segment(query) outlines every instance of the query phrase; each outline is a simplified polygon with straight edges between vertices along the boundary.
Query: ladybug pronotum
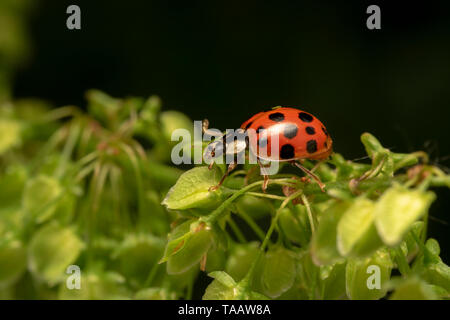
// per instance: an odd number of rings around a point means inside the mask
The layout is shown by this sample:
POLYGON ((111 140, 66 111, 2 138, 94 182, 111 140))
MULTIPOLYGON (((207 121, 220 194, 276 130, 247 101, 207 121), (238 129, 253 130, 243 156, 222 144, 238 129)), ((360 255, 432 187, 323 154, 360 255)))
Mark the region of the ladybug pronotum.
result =
MULTIPOLYGON (((328 158, 332 152, 332 140, 323 124, 315 117, 309 113, 295 108, 285 107, 276 107, 270 110, 258 113, 253 116, 241 125, 241 129, 247 131, 249 136, 256 133, 256 138, 246 140, 244 146, 237 145, 235 151, 240 152, 242 148, 250 146, 250 150, 257 150, 256 156, 260 166, 262 165, 260 160, 277 161, 286 161, 298 167, 317 182, 324 192, 324 185, 316 175, 311 171, 302 166, 298 161, 303 159, 318 160, 324 160, 328 158), (271 139, 278 139, 278 143, 275 150, 271 149, 272 143, 271 139)), ((218 185, 212 187, 211 190, 217 189, 223 182, 229 173, 236 167, 237 163, 233 162, 229 164, 227 171, 220 181, 218 185)), ((267 188, 268 180, 268 175, 264 175, 263 191, 267 188)), ((213 142, 208 146, 213 155, 214 154, 216 146, 213 142)), ((222 139, 226 150, 225 140, 226 134, 222 139)))

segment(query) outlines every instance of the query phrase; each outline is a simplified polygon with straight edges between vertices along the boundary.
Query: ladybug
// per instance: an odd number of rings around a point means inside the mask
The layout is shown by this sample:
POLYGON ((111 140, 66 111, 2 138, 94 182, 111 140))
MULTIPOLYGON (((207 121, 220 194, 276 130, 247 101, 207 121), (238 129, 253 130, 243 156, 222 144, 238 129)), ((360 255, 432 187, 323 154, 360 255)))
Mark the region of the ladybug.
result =
MULTIPOLYGON (((288 162, 298 167, 318 183, 322 191, 324 191, 324 185, 320 180, 313 172, 317 165, 311 171, 301 165, 300 161, 306 159, 323 161, 329 157, 332 152, 332 140, 323 123, 310 113, 295 108, 287 107, 276 107, 268 111, 259 112, 246 121, 241 125, 240 130, 244 131, 247 135, 245 142, 235 142, 235 148, 230 148, 236 153, 242 152, 243 148, 249 147, 255 153, 259 165, 262 166, 261 160, 272 161, 288 162), (272 150, 272 140, 277 139, 278 144, 275 144, 276 149, 272 150)), ((229 173, 237 166, 237 162, 235 161, 229 164, 227 171, 220 181, 218 185, 212 187, 211 190, 217 189, 223 182, 229 173)), ((213 155, 219 145, 216 141, 208 145, 207 149, 213 155)), ((263 192, 267 188, 268 180, 268 175, 264 175, 263 192)), ((222 137, 223 144, 223 149, 228 149, 225 143, 227 134, 222 137)), ((204 125, 204 131, 207 130, 208 123, 206 119, 204 125)), ((212 168, 213 161, 210 165, 212 168)))

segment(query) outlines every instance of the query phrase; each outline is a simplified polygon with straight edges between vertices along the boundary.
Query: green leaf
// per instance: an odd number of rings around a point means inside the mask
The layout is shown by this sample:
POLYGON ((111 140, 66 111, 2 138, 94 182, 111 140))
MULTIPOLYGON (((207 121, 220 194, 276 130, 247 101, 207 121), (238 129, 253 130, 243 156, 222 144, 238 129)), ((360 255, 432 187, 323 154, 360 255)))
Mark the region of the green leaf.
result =
POLYGON ((423 255, 418 257, 415 262, 413 270, 420 274, 423 279, 427 281, 431 284, 442 287, 450 293, 450 267, 445 264, 439 256, 440 252, 440 247, 438 243, 435 239, 428 239, 425 246, 424 250, 423 255))
POLYGON ((437 299, 435 292, 432 287, 422 280, 418 278, 414 277, 408 279, 397 286, 394 292, 390 297, 391 300, 433 300, 437 299))
POLYGON ((88 109, 90 114, 104 123, 114 127, 118 125, 118 114, 122 105, 122 100, 114 98, 103 92, 99 90, 92 89, 86 92, 86 96, 88 103, 88 109))
POLYGON ((211 277, 215 279, 208 285, 202 298, 204 300, 232 300, 236 298, 237 294, 236 286, 237 285, 233 278, 226 273, 221 271, 217 271, 209 274, 210 278, 211 277))
POLYGON ((20 201, 25 184, 28 177, 28 173, 26 167, 22 165, 11 165, 7 167, 6 171, 0 178, 0 202, 3 208, 9 205, 15 205, 20 204, 20 201))
POLYGON ((217 249, 212 249, 208 251, 205 269, 206 272, 211 272, 215 271, 224 270, 226 261, 226 251, 220 248, 215 248, 217 249))
POLYGON ((342 262, 340 263, 336 263, 332 265, 322 266, 320 268, 320 286, 322 294, 322 299, 327 300, 341 299, 345 297, 346 291, 345 274, 346 266, 346 262, 342 262))
POLYGON ((220 171, 217 167, 213 167, 210 171, 207 166, 200 166, 192 169, 182 174, 175 185, 171 188, 162 203, 164 205, 169 209, 176 210, 183 210, 193 208, 211 209, 217 207, 222 201, 222 193, 220 188, 215 191, 209 191, 209 188, 217 184, 219 181, 222 175, 220 171))
POLYGON ((186 115, 182 113, 177 111, 169 110, 170 111, 165 111, 161 113, 160 118, 163 136, 166 137, 167 141, 171 141, 171 136, 173 131, 177 129, 184 129, 188 130, 193 137, 193 122, 186 115))
POLYGON ((193 220, 188 220, 177 226, 174 229, 169 235, 168 240, 163 256, 158 263, 163 263, 167 261, 170 256, 174 254, 179 250, 183 248, 185 244, 187 239, 192 235, 190 227, 194 222, 193 220))
POLYGON ((276 246, 267 251, 262 262, 262 269, 261 280, 263 292, 266 295, 272 298, 276 298, 291 288, 294 283, 296 275, 296 262, 294 253, 280 246, 276 246))
POLYGON ((349 298, 353 300, 373 300, 383 298, 386 294, 385 285, 389 280, 393 264, 387 250, 380 250, 370 257, 361 259, 354 258, 348 260, 346 268, 346 291, 349 298))
POLYGON ((209 276, 215 279, 228 288, 232 288, 236 286, 236 283, 232 277, 225 272, 221 271, 216 271, 208 274, 208 276, 209 276))
POLYGON ((235 299, 236 295, 234 288, 229 288, 217 280, 214 280, 208 285, 202 298, 204 300, 231 300, 235 299))
POLYGON ((429 265, 425 270, 422 276, 426 280, 430 283, 442 287, 450 293, 450 267, 440 260, 439 262, 429 265))
POLYGON ((112 257, 117 264, 117 270, 130 281, 134 281, 137 286, 142 286, 145 282, 152 267, 156 264, 164 249, 164 241, 148 234, 129 234, 124 240, 113 252, 112 257))
POLYGON ((405 237, 404 244, 405 242, 406 248, 406 252, 405 254, 407 255, 408 259, 412 259, 419 251, 419 248, 415 238, 413 235, 413 233, 415 234, 417 238, 421 239, 422 237, 423 232, 424 228, 424 222, 422 221, 417 221, 412 224, 412 225, 410 230, 405 237))
POLYGON ((358 198, 353 201, 351 206, 347 209, 337 225, 337 246, 341 255, 346 256, 362 256, 370 254, 380 247, 382 244, 377 234, 373 221, 374 219, 373 212, 375 205, 372 201, 365 198, 358 198))
POLYGON ((363 144, 366 150, 367 154, 371 157, 375 156, 375 154, 383 152, 387 151, 386 150, 381 144, 372 134, 366 132, 361 135, 361 141, 363 144))
POLYGON ((412 224, 426 212, 435 198, 434 192, 425 192, 417 190, 410 190, 400 186, 395 186, 385 192, 377 202, 374 210, 375 222, 376 227, 379 234, 384 243, 390 246, 394 246, 400 242, 407 231, 411 228, 412 224))
POLYGON ((63 193, 62 187, 57 179, 44 175, 40 175, 28 181, 25 188, 22 202, 23 208, 33 216, 35 217, 37 223, 41 223, 50 218, 55 212, 58 200, 62 197, 63 193))
POLYGON ((261 294, 247 289, 246 286, 241 283, 236 283, 233 278, 226 273, 221 271, 217 271, 209 274, 209 276, 214 278, 215 280, 212 281, 206 289, 203 296, 203 300, 238 300, 236 299, 245 300, 265 300, 268 298, 261 294))
POLYGON ((250 242, 243 244, 234 244, 230 249, 229 256, 226 263, 225 270, 232 278, 238 281, 244 278, 253 262, 257 257, 259 252, 259 242, 250 242))
POLYGON ((312 239, 311 246, 311 255, 315 264, 320 265, 332 264, 343 259, 337 248, 337 226, 341 218, 345 212, 350 206, 350 202, 343 201, 341 202, 337 202, 319 215, 319 225, 312 239))
POLYGON ((137 292, 136 293, 134 299, 139 300, 176 300, 176 293, 168 290, 169 289, 163 288, 158 288, 154 287, 156 288, 149 288, 143 289, 137 292))
POLYGON ((196 264, 199 263, 202 258, 206 254, 213 244, 213 235, 210 229, 202 229, 198 231, 196 230, 190 232, 191 236, 185 238, 185 242, 183 246, 168 258, 167 263, 167 273, 172 275, 173 274, 180 274, 187 271, 196 264))
POLYGON ((82 269, 81 274, 81 284, 80 289, 69 289, 64 281, 59 287, 58 298, 62 300, 122 300, 130 298, 130 294, 125 285, 125 278, 119 274, 114 272, 101 270, 89 270, 84 273, 82 269))
POLYGON ((46 281, 51 285, 63 280, 65 277, 65 272, 68 266, 74 263, 78 257, 83 247, 83 243, 74 232, 71 228, 67 228, 61 227, 56 224, 51 224, 43 227, 37 232, 36 232, 31 240, 28 250, 28 261, 30 271, 37 277, 46 281))
POLYGON ((271 203, 266 199, 261 198, 254 196, 245 194, 238 198, 235 203, 238 212, 245 214, 255 219, 259 219, 268 216, 272 213, 271 203))
POLYGON ((21 276, 25 272, 26 268, 26 250, 21 242, 17 240, 12 240, 0 246, 0 291, 4 288, 15 283, 21 276))
POLYGON ((0 155, 4 154, 7 151, 16 146, 20 145, 21 141, 21 132, 22 128, 21 124, 17 121, 12 119, 8 119, 0 119, 0 155))
POLYGON ((309 222, 307 211, 305 206, 301 205, 296 205, 292 211, 290 208, 285 208, 280 212, 279 217, 279 224, 282 230, 288 239, 296 243, 300 243, 302 247, 307 247, 310 241, 311 237, 311 228, 309 222))

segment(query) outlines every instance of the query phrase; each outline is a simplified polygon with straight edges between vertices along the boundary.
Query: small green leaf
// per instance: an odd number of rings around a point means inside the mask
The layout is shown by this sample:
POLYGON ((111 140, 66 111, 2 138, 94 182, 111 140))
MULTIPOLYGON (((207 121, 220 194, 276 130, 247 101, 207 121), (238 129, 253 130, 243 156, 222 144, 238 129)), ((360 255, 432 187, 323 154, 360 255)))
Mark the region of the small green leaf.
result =
POLYGON ((190 237, 185 238, 185 242, 182 248, 178 250, 172 255, 168 258, 167 263, 167 273, 172 275, 184 273, 196 264, 199 263, 202 258, 206 254, 213 244, 213 236, 211 230, 207 229, 203 229, 198 231, 192 232, 190 237))
POLYGON ((419 250, 419 248, 415 238, 413 235, 413 232, 417 238, 421 239, 424 227, 424 222, 422 221, 417 221, 412 224, 412 225, 410 230, 405 237, 404 244, 405 242, 406 247, 406 251, 405 255, 407 255, 408 259, 412 259, 417 253, 419 250))
POLYGON ((26 250, 21 242, 17 240, 12 240, 0 246, 0 291, 4 288, 16 282, 26 270, 26 250))
POLYGON ((225 272, 221 271, 216 271, 208 274, 208 276, 209 276, 215 279, 228 288, 232 288, 237 285, 236 284, 236 283, 232 277, 225 272))
POLYGON ((386 150, 376 138, 371 134, 366 132, 361 135, 361 141, 363 144, 366 150, 367 154, 371 157, 372 157, 377 153, 383 152, 386 150))
POLYGON ((435 300, 437 297, 433 289, 430 285, 416 277, 413 277, 401 282, 401 284, 397 286, 394 292, 390 297, 391 300, 435 300))
POLYGON ((412 224, 426 212, 435 198, 434 192, 424 192, 417 190, 410 190, 400 186, 395 186, 385 192, 377 202, 374 210, 375 222, 376 227, 379 234, 384 243, 390 246, 394 246, 400 242, 407 231, 411 228, 412 224))
POLYGON ((319 215, 319 225, 312 239, 311 246, 311 255, 315 264, 320 265, 332 264, 343 259, 337 248, 337 226, 341 218, 345 212, 350 206, 350 202, 343 201, 341 202, 337 202, 319 215))
POLYGON ((226 273, 221 271, 217 271, 209 274, 210 277, 215 278, 209 285, 206 289, 202 299, 205 300, 232 300, 236 298, 237 294, 236 286, 237 285, 233 278, 226 273))
POLYGON ((359 198, 354 200, 351 206, 347 209, 337 225, 337 246, 341 255, 346 256, 362 256, 367 255, 373 252, 382 245, 382 243, 377 234, 373 221, 374 219, 373 212, 375 205, 372 201, 365 198, 359 198))
POLYGON ((309 222, 308 215, 305 206, 301 205, 296 205, 292 211, 290 208, 285 208, 280 212, 279 217, 279 224, 284 233, 288 239, 294 242, 301 244, 302 247, 307 247, 310 241, 311 235, 311 228, 309 222))
POLYGON ((276 298, 291 288, 294 283, 296 275, 296 263, 294 253, 280 246, 276 246, 267 251, 262 262, 263 266, 262 267, 261 281, 262 285, 263 293, 272 298, 276 298))
POLYGON ((76 261, 84 245, 71 228, 60 227, 56 224, 51 224, 43 227, 35 234, 31 240, 28 250, 28 259, 30 271, 36 276, 46 281, 51 285, 61 281, 64 277, 67 267, 76 261))
POLYGON ((68 289, 66 284, 64 281, 59 287, 58 298, 62 300, 122 300, 130 298, 130 293, 126 287, 125 282, 125 278, 119 274, 114 272, 101 270, 89 270, 85 271, 81 270, 81 280, 80 289, 68 289))
POLYGON ((426 280, 430 283, 442 287, 450 293, 450 267, 440 260, 439 262, 427 266, 422 276, 426 280))
POLYGON ((231 247, 230 250, 228 259, 226 263, 225 270, 231 277, 239 281, 246 275, 251 265, 258 255, 259 249, 259 242, 250 242, 243 244, 236 244, 231 247))
POLYGON ((380 250, 370 257, 361 259, 354 258, 348 260, 346 268, 346 291, 349 298, 353 300, 374 300, 384 297, 386 293, 385 285, 389 280, 393 264, 387 250, 380 250))
POLYGON ((188 220, 177 226, 174 229, 169 235, 168 240, 163 257, 162 257, 158 263, 163 263, 167 261, 170 256, 174 254, 179 250, 183 248, 187 240, 192 234, 190 231, 190 227, 193 222, 192 220, 188 220))
POLYGON ((170 111, 165 111, 161 113, 160 118, 162 130, 163 135, 166 137, 167 141, 171 141, 171 136, 173 131, 177 129, 187 129, 191 134, 192 137, 193 133, 193 123, 186 115, 182 113, 177 111, 169 110, 170 111))
POLYGON ((320 268, 320 284, 322 295, 322 299, 326 300, 341 299, 345 297, 346 293, 345 273, 346 267, 346 262, 342 262, 340 263, 336 263, 332 265, 322 266, 320 268))
POLYGON ((202 208, 204 209, 217 207, 222 201, 222 193, 220 189, 213 191, 209 191, 209 188, 217 184, 219 181, 222 175, 220 171, 217 167, 214 167, 210 170, 205 166, 194 168, 182 174, 175 185, 171 188, 162 203, 164 205, 169 209, 176 210, 182 210, 194 208, 202 208))
POLYGON ((20 204, 20 202, 25 184, 28 177, 28 173, 26 167, 22 165, 9 165, 6 171, 0 178, 0 202, 3 208, 9 205, 15 205, 20 204))
POLYGON ((45 175, 40 175, 28 181, 25 188, 23 196, 23 208, 33 216, 35 217, 37 223, 41 223, 50 218, 55 212, 58 200, 62 197, 63 193, 62 187, 56 179, 45 175))
POLYGON ((22 128, 20 123, 18 121, 11 119, 0 119, 0 155, 1 155, 10 149, 20 144, 22 139, 21 138, 21 132, 22 128))
POLYGON ((146 280, 153 265, 156 264, 164 249, 164 241, 148 234, 129 234, 124 240, 113 252, 112 257, 117 264, 117 270, 130 281, 134 281, 138 285, 142 285, 146 280))
POLYGON ((163 288, 158 288, 154 287, 156 288, 149 288, 143 289, 137 292, 136 293, 134 299, 139 300, 176 300, 176 293, 168 290, 169 289, 163 288))
POLYGON ((222 249, 218 248, 214 249, 212 249, 208 251, 205 269, 205 271, 209 273, 215 271, 224 270, 226 261, 226 251, 222 249))
POLYGON ((235 203, 238 212, 245 214, 255 219, 259 219, 270 215, 272 211, 270 202, 266 199, 244 194, 244 195, 238 198, 235 203))

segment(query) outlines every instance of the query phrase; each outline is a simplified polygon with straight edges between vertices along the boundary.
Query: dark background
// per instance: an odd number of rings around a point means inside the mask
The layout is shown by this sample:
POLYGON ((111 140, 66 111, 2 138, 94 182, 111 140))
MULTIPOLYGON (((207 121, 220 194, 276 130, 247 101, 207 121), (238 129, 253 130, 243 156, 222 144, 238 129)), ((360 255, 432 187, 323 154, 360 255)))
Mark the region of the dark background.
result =
MULTIPOLYGON (((418 4, 408 1, 379 1, 367 2, 345 1, 186 1, 182 3, 171 1, 62 1, 40 1, 31 17, 32 59, 15 77, 14 97, 37 97, 47 99, 57 105, 75 104, 83 107, 85 103, 83 95, 88 88, 97 88, 119 97, 131 95, 146 96, 157 94, 162 98, 166 109, 178 109, 197 121, 207 117, 213 127, 223 129, 237 127, 252 114, 276 105, 296 106, 311 112, 325 123, 334 140, 335 150, 350 159, 365 156, 359 137, 365 130, 372 133, 395 152, 409 152, 420 149, 431 153, 432 160, 443 167, 448 166, 450 152, 448 123, 450 116, 450 3, 446 1, 429 1, 418 4), (75 3, 81 7, 82 30, 66 29, 66 7, 75 3), (366 25, 366 8, 370 3, 381 6, 381 30, 367 30, 366 25)), ((443 247, 444 260, 450 261, 449 224, 430 220, 430 235, 437 238, 443 247)), ((448 188, 438 191, 439 200, 432 207, 431 215, 447 222, 450 205, 448 188)))

